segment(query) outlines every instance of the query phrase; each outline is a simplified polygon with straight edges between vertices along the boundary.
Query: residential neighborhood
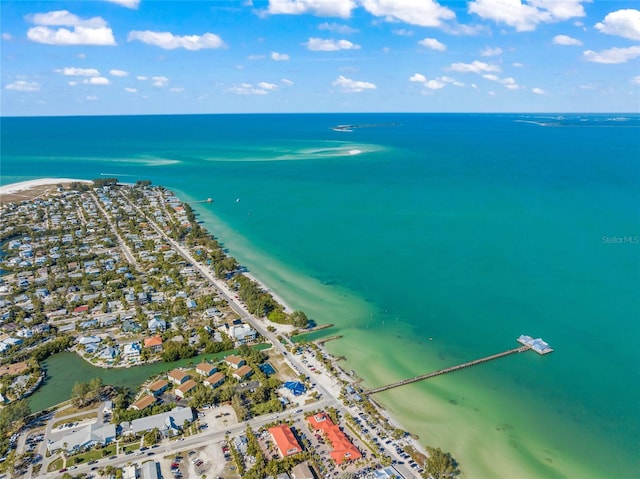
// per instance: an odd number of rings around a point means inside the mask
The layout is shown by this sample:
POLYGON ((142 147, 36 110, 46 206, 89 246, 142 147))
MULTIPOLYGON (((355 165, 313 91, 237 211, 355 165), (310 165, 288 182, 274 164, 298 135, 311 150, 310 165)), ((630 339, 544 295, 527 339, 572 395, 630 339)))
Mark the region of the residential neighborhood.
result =
POLYGON ((329 354, 313 343, 296 344, 291 338, 307 326, 306 316, 274 301, 261 285, 246 277, 242 269, 198 223, 190 207, 168 190, 143 184, 123 185, 108 181, 59 186, 54 194, 29 201, 2 203, 3 274, 0 278, 0 391, 8 412, 24 403, 20 400, 38 388, 46 374, 40 365, 51 355, 70 350, 98 369, 122 370, 155 363, 165 365, 134 391, 103 384, 100 378, 75 385, 70 400, 44 411, 31 411, 30 425, 13 433, 3 452, 14 477, 58 477, 61 473, 70 477, 208 477, 238 478, 422 477, 426 458, 419 444, 394 424, 384 412, 358 395, 356 378, 342 370, 329 354))

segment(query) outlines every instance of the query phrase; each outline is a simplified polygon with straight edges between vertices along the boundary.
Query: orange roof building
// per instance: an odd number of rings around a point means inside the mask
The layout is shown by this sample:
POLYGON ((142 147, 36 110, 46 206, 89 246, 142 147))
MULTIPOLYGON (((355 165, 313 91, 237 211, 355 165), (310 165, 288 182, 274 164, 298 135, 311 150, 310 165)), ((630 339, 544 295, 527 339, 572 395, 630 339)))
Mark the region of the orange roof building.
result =
POLYGON ((175 395, 184 398, 187 394, 197 386, 197 384, 194 380, 190 379, 183 384, 175 389, 175 395))
POLYGON ((161 335, 157 335, 152 337, 144 339, 144 346, 145 348, 149 348, 153 350, 162 350, 163 341, 161 335))
POLYGON ((236 369, 246 364, 246 361, 242 357, 234 355, 230 355, 225 357, 224 361, 230 366, 236 369))
POLYGON ((245 365, 237 369, 233 374, 233 376, 237 378, 238 380, 242 380, 248 377, 253 374, 253 370, 249 366, 245 365))
POLYGON ((132 408, 137 410, 140 411, 156 403, 156 397, 152 395, 147 395, 142 398, 136 402, 131 406, 132 408))
POLYGON ((280 424, 280 425, 273 427, 268 430, 272 438, 276 444, 280 455, 282 458, 302 452, 301 448, 291 429, 285 424, 280 424))
POLYGON ((211 376, 211 375, 217 371, 217 367, 211 364, 204 362, 202 362, 196 366, 196 372, 201 375, 207 377, 211 376))
POLYGON ((156 396, 164 392, 168 387, 168 383, 167 381, 163 379, 159 379, 150 384, 147 388, 147 391, 155 396, 156 396))
POLYGON ((223 383, 225 379, 225 375, 221 372, 217 372, 215 373, 204 380, 204 384, 210 386, 211 388, 215 388, 222 384, 223 383))
POLYGON ((357 460, 362 456, 359 450, 355 447, 344 433, 339 427, 333 423, 331 419, 326 413, 323 412, 307 417, 307 419, 314 429, 323 431, 327 439, 331 442, 332 450, 330 454, 333 460, 339 465, 348 460, 357 460))
POLYGON ((174 369, 168 373, 168 380, 173 383, 179 385, 183 384, 183 383, 189 379, 190 379, 190 375, 184 371, 180 369, 174 369))

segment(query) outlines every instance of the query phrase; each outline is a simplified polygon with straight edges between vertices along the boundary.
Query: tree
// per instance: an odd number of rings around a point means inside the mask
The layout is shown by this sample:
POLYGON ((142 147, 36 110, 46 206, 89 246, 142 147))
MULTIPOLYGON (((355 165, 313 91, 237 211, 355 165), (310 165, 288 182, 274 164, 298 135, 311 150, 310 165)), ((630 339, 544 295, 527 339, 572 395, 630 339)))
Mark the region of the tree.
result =
POLYGON ((301 311, 294 311, 290 316, 290 320, 294 326, 303 328, 307 327, 308 323, 308 319, 305 313, 301 311))
POLYGON ((426 472, 434 479, 443 479, 452 478, 458 475, 459 473, 456 462, 452 457, 450 453, 445 453, 439 448, 427 447, 428 458, 426 468, 426 472))

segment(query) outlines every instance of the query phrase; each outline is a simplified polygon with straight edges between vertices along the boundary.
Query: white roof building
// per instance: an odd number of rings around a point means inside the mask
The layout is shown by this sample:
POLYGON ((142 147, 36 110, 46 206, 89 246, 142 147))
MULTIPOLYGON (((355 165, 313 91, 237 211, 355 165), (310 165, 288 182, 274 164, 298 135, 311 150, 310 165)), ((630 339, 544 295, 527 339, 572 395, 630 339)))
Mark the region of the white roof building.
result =
POLYGON ((105 445, 115 440, 116 436, 115 426, 112 424, 106 424, 92 423, 67 434, 57 441, 51 442, 47 445, 48 449, 52 453, 65 447, 68 452, 92 447, 98 444, 105 445))
POLYGON ((172 435, 178 433, 183 427, 185 420, 189 422, 193 422, 193 413, 190 407, 176 407, 170 411, 154 415, 133 420, 134 421, 121 423, 120 426, 123 435, 143 433, 156 428, 165 435, 172 435))

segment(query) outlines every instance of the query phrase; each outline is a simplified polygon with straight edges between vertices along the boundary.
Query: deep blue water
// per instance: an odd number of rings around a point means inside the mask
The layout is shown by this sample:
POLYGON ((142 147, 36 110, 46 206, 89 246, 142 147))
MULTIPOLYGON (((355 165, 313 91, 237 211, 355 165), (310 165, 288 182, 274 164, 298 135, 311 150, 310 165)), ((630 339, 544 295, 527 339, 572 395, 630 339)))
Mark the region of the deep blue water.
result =
POLYGON ((522 477, 573 477, 585 470, 594 477, 640 477, 639 363, 637 353, 640 343, 640 244, 633 240, 640 235, 640 115, 467 115, 393 114, 327 115, 252 115, 28 118, 2 118, 1 184, 41 177, 95 178, 105 174, 130 183, 142 178, 170 187, 189 200, 215 198, 214 204, 193 204, 203 220, 249 268, 294 306, 303 308, 320 322, 332 322, 345 339, 332 347, 346 354, 350 363, 372 386, 513 347, 519 333, 543 337, 557 350, 551 356, 512 358, 432 383, 416 385, 412 392, 442 401, 445 417, 434 418, 415 404, 400 405, 403 392, 385 397, 408 427, 433 437, 469 465, 468 477, 500 477, 500 472, 479 460, 499 445, 477 441, 473 448, 438 430, 436 422, 443 421, 483 438, 496 422, 515 428, 511 438, 506 438, 495 467, 508 461, 523 471, 522 477), (365 125, 350 132, 335 132, 329 127, 341 124, 365 125), (476 420, 465 415, 475 410, 483 412, 476 420))

